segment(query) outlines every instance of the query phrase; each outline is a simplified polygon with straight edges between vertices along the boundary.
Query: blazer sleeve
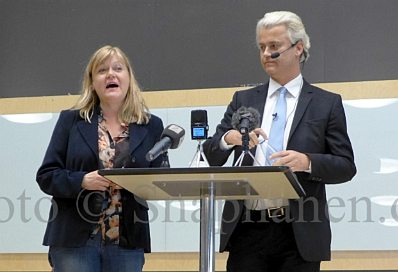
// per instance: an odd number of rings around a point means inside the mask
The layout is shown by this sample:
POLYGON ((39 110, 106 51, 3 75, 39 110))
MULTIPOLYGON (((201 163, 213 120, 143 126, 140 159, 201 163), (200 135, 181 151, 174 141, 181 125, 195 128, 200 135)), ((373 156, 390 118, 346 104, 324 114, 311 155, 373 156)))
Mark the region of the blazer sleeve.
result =
POLYGON ((66 198, 76 198, 81 190, 81 185, 84 175, 88 172, 84 171, 74 171, 70 169, 67 169, 67 154, 69 137, 70 131, 75 122, 78 117, 78 112, 69 110, 65 111, 62 111, 53 131, 51 139, 43 160, 42 164, 39 168, 36 175, 36 180, 42 191, 55 197, 66 198))
POLYGON ((324 135, 325 151, 324 153, 306 153, 310 157, 312 172, 311 170, 310 180, 326 183, 340 183, 348 181, 352 179, 356 173, 356 167, 354 161, 354 156, 352 146, 347 131, 347 127, 346 118, 342 102, 341 96, 335 94, 330 113, 329 118, 326 123, 324 135))
POLYGON ((238 100, 239 102, 238 96, 239 92, 235 92, 232 100, 228 106, 226 111, 224 114, 223 118, 220 123, 216 128, 215 134, 209 139, 204 142, 203 149, 205 154, 208 161, 211 166, 222 166, 227 162, 228 158, 232 152, 235 148, 227 150, 222 150, 220 147, 220 142, 223 136, 227 131, 232 130, 231 122, 233 113, 237 111, 238 107, 238 100))
MULTIPOLYGON (((161 138, 162 132, 163 134, 164 126, 162 120, 158 117, 152 114, 151 117, 150 122, 151 124, 149 129, 151 133, 153 133, 154 137, 153 137, 155 141, 151 143, 151 147, 153 147, 161 138)), ((157 157, 156 159, 151 162, 149 167, 153 167, 157 168, 158 167, 162 167, 163 164, 169 165, 169 160, 168 153, 166 152, 157 157)), ((149 150, 145 151, 148 152, 149 150)))

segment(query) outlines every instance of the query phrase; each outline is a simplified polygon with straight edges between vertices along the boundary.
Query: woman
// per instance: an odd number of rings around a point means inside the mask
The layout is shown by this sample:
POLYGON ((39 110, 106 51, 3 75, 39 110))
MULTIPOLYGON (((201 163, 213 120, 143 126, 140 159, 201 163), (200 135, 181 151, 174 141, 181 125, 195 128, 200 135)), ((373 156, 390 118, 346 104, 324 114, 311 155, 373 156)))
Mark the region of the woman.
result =
POLYGON ((144 252, 150 252, 150 241, 147 206, 145 201, 122 189, 98 174, 98 169, 107 168, 137 167, 141 168, 161 166, 162 157, 148 163, 145 159, 145 155, 160 138, 163 128, 162 120, 149 113, 127 56, 118 47, 104 46, 96 51, 91 58, 85 70, 81 96, 73 109, 61 112, 42 164, 37 173, 37 182, 42 190, 53 197, 50 215, 43 243, 49 246, 49 261, 55 272, 72 271, 141 271, 144 263, 144 252))

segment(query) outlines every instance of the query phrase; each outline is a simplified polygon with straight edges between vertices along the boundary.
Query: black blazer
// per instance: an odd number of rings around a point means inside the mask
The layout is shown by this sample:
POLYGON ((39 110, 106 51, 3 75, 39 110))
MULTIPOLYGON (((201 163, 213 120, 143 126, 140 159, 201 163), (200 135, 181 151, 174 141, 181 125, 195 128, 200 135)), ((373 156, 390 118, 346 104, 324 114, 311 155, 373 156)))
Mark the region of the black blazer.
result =
MULTIPOLYGON (((308 261, 330 260, 330 251, 331 235, 325 188, 325 184, 336 184, 351 180, 356 173, 353 151, 347 132, 345 113, 340 96, 326 91, 311 85, 304 81, 294 117, 287 145, 287 150, 293 150, 307 154, 311 160, 311 174, 303 172, 296 172, 298 179, 306 193, 306 197, 299 200, 289 200, 290 216, 298 249, 303 258, 308 261)), ((234 162, 239 157, 242 151, 241 146, 236 146, 232 150, 224 151, 219 148, 219 142, 225 132, 231 129, 231 118, 234 112, 242 106, 256 108, 262 116, 268 91, 268 83, 248 90, 236 92, 221 122, 217 127, 215 135, 204 143, 204 150, 210 165, 223 165, 234 150, 234 162)), ((226 201, 223 212, 223 217, 221 229, 220 252, 230 248, 229 240, 239 221, 244 208, 243 201, 226 201)), ((242 165, 253 165, 253 160, 247 155, 244 160, 242 165)))
MULTIPOLYGON (((36 179, 42 191, 52 196, 52 204, 47 227, 44 238, 43 244, 51 246, 76 247, 84 245, 98 221, 99 214, 92 215, 85 213, 85 207, 90 204, 92 191, 82 190, 81 185, 84 175, 87 173, 101 168, 98 153, 98 115, 94 114, 90 123, 81 118, 77 110, 67 110, 61 112, 53 133, 42 164, 38 170, 36 179)), ((125 190, 121 190, 123 207, 119 226, 120 236, 119 245, 128 248, 143 248, 146 252, 150 252, 150 237, 148 219, 148 207, 145 201, 125 190)), ((160 166, 162 158, 160 157, 151 162, 147 162, 145 158, 146 154, 160 138, 163 128, 163 124, 160 118, 152 114, 149 123, 145 125, 140 125, 133 123, 129 125, 130 138, 129 139, 131 162, 128 162, 127 167, 134 167, 143 168, 160 166)))

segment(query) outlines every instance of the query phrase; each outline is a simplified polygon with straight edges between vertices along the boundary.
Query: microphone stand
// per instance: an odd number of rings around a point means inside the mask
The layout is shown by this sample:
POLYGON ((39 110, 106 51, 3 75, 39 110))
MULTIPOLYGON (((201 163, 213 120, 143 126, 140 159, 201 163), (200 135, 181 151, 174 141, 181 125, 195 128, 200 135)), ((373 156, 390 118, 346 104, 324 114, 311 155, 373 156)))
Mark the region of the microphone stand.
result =
POLYGON ((198 143, 197 150, 194 156, 189 165, 189 167, 209 167, 209 164, 205 155, 203 151, 202 141, 198 139, 198 143), (201 160, 202 161, 204 161, 204 165, 200 165, 201 160), (196 165, 195 163, 196 161, 196 165))
POLYGON ((249 134, 247 130, 243 133, 242 134, 242 149, 243 149, 241 154, 235 163, 234 166, 238 166, 238 167, 242 166, 242 163, 246 155, 249 155, 258 166, 260 166, 260 164, 253 154, 250 152, 249 147, 249 134))
POLYGON ((168 158, 168 151, 165 151, 162 155, 162 161, 160 167, 161 168, 170 168, 170 166, 168 158))

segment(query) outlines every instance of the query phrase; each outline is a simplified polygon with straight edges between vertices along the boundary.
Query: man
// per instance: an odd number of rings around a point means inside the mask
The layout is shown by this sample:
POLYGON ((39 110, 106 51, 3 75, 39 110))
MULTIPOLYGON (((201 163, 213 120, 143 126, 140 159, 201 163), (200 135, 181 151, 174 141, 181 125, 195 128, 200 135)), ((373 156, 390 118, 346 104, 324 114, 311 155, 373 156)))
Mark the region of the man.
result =
MULTIPOLYGON (((307 196, 298 200, 276 199, 236 201, 226 201, 223 212, 223 217, 221 229, 220 252, 229 251, 227 266, 228 272, 243 271, 284 271, 305 272, 320 271, 320 261, 330 260, 330 251, 331 235, 325 188, 325 184, 336 184, 351 180, 356 173, 353 151, 347 132, 345 115, 340 96, 326 91, 311 85, 304 80, 301 74, 301 63, 308 59, 310 43, 301 19, 294 13, 282 11, 268 13, 258 22, 256 33, 261 63, 270 80, 266 84, 235 93, 213 137, 204 143, 204 150, 210 165, 223 165, 233 150, 235 162, 242 153, 242 134, 231 126, 232 115, 242 106, 257 109, 261 116, 261 126, 250 133, 249 147, 258 161, 265 165, 267 161, 272 161, 274 166, 288 166, 296 175, 307 196), (259 142, 260 138, 269 139, 269 145, 276 145, 280 141, 280 148, 273 153, 263 152, 259 142), (282 130, 278 136, 274 129, 279 126, 282 130)), ((256 163, 246 155, 242 165, 252 165, 256 163)))

